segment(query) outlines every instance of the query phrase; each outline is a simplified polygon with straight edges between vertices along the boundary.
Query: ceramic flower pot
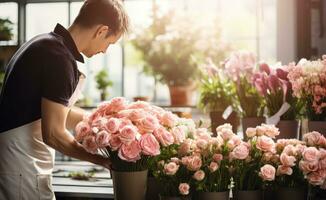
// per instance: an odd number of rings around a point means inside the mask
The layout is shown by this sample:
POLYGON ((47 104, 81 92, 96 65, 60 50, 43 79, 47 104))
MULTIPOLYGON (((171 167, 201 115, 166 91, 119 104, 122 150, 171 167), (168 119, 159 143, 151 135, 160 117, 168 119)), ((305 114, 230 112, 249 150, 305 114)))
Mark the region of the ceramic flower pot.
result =
POLYGON ((260 124, 265 123, 265 118, 263 117, 246 117, 242 119, 242 123, 243 133, 244 139, 247 140, 246 132, 247 128, 251 127, 254 128, 257 126, 262 125, 260 124))
POLYGON ((276 126, 278 128, 279 128, 280 133, 277 137, 276 135, 276 139, 290 139, 292 138, 299 139, 299 132, 300 130, 299 125, 299 121, 295 120, 280 120, 276 126))
POLYGON ((223 114, 223 112, 217 111, 213 111, 215 112, 210 112, 211 125, 211 129, 215 136, 216 134, 216 129, 217 127, 226 123, 230 123, 232 125, 232 129, 234 133, 237 133, 237 129, 239 124, 239 119, 236 113, 234 112, 232 112, 228 118, 228 119, 225 120, 222 116, 223 114))
POLYGON ((230 193, 229 191, 225 191, 223 192, 199 192, 195 194, 193 199, 196 200, 229 200, 230 198, 230 193))
POLYGON ((236 200, 262 200, 263 198, 262 192, 259 190, 251 190, 249 191, 234 191, 233 194, 233 199, 236 200))
POLYGON ((191 86, 169 86, 171 106, 189 106, 193 105, 192 101, 194 90, 193 91, 193 86, 189 85, 191 86))
POLYGON ((325 137, 326 135, 326 121, 308 121, 308 129, 311 133, 311 131, 316 131, 324 135, 325 137))
POLYGON ((281 188, 277 190, 276 195, 276 199, 279 200, 305 200, 307 198, 307 194, 306 190, 302 189, 288 188, 281 188))
POLYGON ((113 181, 114 193, 115 200, 144 200, 146 195, 147 182, 147 178, 148 170, 143 170, 145 171, 127 172, 123 172, 111 171, 113 181))

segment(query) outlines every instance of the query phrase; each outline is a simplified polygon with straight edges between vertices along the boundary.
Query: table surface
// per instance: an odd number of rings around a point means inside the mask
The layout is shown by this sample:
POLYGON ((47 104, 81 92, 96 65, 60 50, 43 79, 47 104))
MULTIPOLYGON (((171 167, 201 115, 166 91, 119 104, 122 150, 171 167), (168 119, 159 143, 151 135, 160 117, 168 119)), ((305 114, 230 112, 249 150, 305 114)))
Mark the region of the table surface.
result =
POLYGON ((52 183, 55 194, 58 197, 69 197, 92 198, 99 198, 112 199, 114 198, 113 191, 113 187, 112 180, 110 176, 110 172, 102 167, 87 162, 79 161, 56 161, 53 173, 53 183, 52 183), (93 178, 89 180, 75 180, 69 177, 68 176, 70 172, 86 172, 92 170, 96 171, 93 178))

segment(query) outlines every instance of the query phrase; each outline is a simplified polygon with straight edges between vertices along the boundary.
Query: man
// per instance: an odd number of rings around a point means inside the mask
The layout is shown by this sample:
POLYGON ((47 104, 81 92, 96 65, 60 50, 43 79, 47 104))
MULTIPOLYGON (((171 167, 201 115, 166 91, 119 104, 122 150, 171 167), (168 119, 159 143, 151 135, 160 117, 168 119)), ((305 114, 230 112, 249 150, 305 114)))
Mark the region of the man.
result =
POLYGON ((119 0, 86 0, 72 26, 67 30, 58 23, 53 32, 37 36, 26 43, 17 51, 8 64, 0 99, 0 199, 8 199, 12 200, 19 199, 55 199, 52 189, 51 181, 55 150, 72 157, 91 162, 109 168, 109 160, 99 155, 94 155, 86 152, 67 130, 74 128, 77 123, 83 119, 83 113, 72 108, 80 87, 82 75, 78 70, 76 61, 83 62, 82 52, 87 58, 99 53, 105 53, 110 44, 114 44, 128 29, 129 24, 127 15, 119 0))

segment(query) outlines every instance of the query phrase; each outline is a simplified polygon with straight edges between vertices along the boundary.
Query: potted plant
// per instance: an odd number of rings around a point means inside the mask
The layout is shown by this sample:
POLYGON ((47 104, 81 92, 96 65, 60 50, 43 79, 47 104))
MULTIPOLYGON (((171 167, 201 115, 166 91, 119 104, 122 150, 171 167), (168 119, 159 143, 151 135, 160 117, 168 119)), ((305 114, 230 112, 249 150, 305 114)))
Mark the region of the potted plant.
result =
POLYGON ((233 128, 233 132, 237 132, 238 123, 239 123, 236 110, 238 106, 235 104, 237 103, 236 94, 235 84, 229 79, 225 75, 224 70, 217 68, 211 60, 209 60, 208 63, 202 66, 202 74, 199 86, 200 93, 199 102, 199 107, 205 111, 210 113, 211 125, 212 132, 216 135, 216 128, 220 125, 226 123, 230 123, 233 128))
POLYGON ((112 86, 113 84, 114 83, 110 80, 109 79, 107 71, 107 70, 102 69, 104 70, 100 70, 95 76, 95 78, 97 85, 97 87, 100 91, 101 98, 99 99, 102 101, 106 100, 106 99, 108 95, 107 88, 112 86))
POLYGON ((253 77, 253 83, 260 95, 264 97, 266 104, 268 118, 267 119, 267 123, 276 125, 279 129, 280 133, 277 138, 299 138, 299 122, 297 119, 299 115, 302 108, 301 101, 297 98, 293 96, 292 84, 287 77, 288 73, 288 66, 284 66, 271 68, 268 64, 262 63, 258 72, 255 73, 253 77))
POLYGON ((308 119, 308 127, 309 131, 317 131, 323 134, 326 134, 326 89, 325 91, 326 85, 326 56, 322 60, 318 60, 310 61, 305 59, 301 59, 295 67, 294 63, 288 75, 289 80, 293 86, 293 91, 295 96, 300 99, 303 103, 305 108, 305 113, 308 119))
POLYGON ((171 104, 180 106, 185 105, 192 105, 192 96, 195 85, 195 81, 199 74, 198 64, 199 62, 199 58, 198 51, 196 51, 200 36, 200 30, 196 29, 194 24, 188 18, 178 15, 171 11, 164 15, 160 16, 154 15, 152 24, 137 35, 133 41, 134 46, 141 52, 145 62, 144 71, 154 76, 154 78, 160 82, 168 85, 170 92, 171 104), (190 30, 189 27, 193 27, 190 30))
MULTIPOLYGON (((232 53, 226 61, 224 66, 226 71, 227 76, 236 84, 236 92, 237 96, 240 106, 240 111, 242 119, 243 134, 248 127, 255 127, 265 122, 265 118, 263 117, 264 111, 264 100, 258 92, 252 83, 253 74, 256 70, 256 61, 255 57, 252 53, 243 51, 241 51, 232 53)), ((244 138, 246 135, 244 133, 244 138)))
POLYGON ((0 41, 6 41, 11 40, 12 36, 13 36, 12 31, 12 27, 13 23, 8 19, 4 19, 0 18, 0 41))

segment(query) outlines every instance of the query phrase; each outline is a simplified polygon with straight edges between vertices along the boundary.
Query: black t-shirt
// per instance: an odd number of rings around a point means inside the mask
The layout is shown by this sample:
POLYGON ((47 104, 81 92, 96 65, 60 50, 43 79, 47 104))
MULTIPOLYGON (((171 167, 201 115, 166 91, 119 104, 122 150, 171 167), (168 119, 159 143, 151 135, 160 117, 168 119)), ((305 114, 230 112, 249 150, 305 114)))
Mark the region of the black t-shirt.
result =
POLYGON ((46 98, 50 100, 67 106, 70 99, 78 83, 80 73, 78 70, 76 61, 84 62, 82 55, 79 52, 69 32, 58 23, 54 31, 47 34, 43 34, 35 37, 21 46, 11 59, 7 66, 4 82, 0 97, 0 133, 23 125, 32 122, 41 118, 41 101, 42 97, 46 98))

